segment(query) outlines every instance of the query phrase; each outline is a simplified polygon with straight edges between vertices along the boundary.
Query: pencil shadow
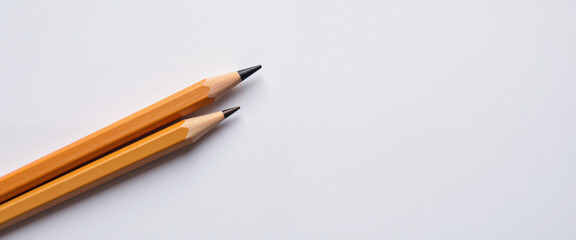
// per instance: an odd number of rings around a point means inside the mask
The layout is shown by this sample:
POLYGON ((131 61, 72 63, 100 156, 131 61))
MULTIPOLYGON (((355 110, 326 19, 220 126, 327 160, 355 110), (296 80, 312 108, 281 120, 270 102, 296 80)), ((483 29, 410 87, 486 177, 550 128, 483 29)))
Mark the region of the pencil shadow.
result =
MULTIPOLYGON (((145 173, 160 165, 167 164, 176 164, 178 160, 191 160, 192 156, 184 158, 182 157, 194 149, 200 147, 204 144, 203 140, 215 134, 220 134, 221 130, 226 128, 237 120, 233 117, 221 123, 192 145, 187 146, 141 167, 116 178, 59 204, 0 231, 0 238, 4 238, 26 226, 37 222, 46 221, 49 216, 56 211, 72 206, 83 200, 117 185, 121 184, 135 177, 145 173)), ((215 104, 211 104, 198 111, 194 112, 193 115, 196 116, 219 111, 228 108, 236 106, 227 104, 236 95, 246 94, 251 87, 258 83, 259 77, 252 77, 250 81, 242 82, 242 87, 233 89, 227 94, 218 100, 215 104), (221 106, 225 104, 226 108, 221 106)))

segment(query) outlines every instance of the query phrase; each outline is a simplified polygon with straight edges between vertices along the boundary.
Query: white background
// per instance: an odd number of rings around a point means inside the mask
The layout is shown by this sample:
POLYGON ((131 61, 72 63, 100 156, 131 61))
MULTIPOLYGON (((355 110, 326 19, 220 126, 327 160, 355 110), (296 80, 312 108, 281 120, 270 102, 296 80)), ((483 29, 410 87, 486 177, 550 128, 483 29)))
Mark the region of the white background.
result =
POLYGON ((0 234, 5 239, 443 239, 576 239, 576 3, 572 1, 489 1, 327 1, 3 1, 0 5, 0 171, 2 175, 43 156, 202 79, 262 63, 262 69, 223 98, 195 115, 239 105, 243 108, 197 144, 170 155, 154 163, 18 225, 0 234))

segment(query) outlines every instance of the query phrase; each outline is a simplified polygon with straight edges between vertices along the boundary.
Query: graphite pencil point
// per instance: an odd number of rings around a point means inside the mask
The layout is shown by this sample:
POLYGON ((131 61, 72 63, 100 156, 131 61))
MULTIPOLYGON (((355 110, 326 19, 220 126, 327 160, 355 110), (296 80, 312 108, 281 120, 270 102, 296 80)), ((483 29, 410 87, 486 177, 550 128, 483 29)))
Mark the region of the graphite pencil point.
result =
POLYGON ((255 66, 240 70, 237 71, 240 76, 242 80, 242 81, 249 77, 250 76, 254 73, 258 71, 262 66, 261 65, 257 65, 255 66))
POLYGON ((238 106, 236 107, 235 107, 223 110, 222 112, 225 118, 227 118, 234 113, 240 109, 240 107, 238 106))

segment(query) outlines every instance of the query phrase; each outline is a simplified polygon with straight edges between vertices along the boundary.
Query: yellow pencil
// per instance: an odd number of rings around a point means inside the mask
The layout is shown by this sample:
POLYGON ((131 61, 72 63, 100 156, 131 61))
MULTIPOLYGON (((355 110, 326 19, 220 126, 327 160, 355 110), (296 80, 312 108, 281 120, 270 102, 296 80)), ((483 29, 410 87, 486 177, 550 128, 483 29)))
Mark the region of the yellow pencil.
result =
POLYGON ((0 205, 0 231, 14 224, 86 191, 154 160, 195 141, 223 120, 239 109, 239 106, 218 112, 197 117, 183 120, 101 158, 87 164, 6 202, 0 205))
POLYGON ((100 156, 167 124, 187 115, 213 102, 242 81, 260 69, 260 65, 205 79, 141 110, 58 150, 24 166, 0 178, 0 203, 6 201, 38 186, 56 177, 91 161, 100 156))

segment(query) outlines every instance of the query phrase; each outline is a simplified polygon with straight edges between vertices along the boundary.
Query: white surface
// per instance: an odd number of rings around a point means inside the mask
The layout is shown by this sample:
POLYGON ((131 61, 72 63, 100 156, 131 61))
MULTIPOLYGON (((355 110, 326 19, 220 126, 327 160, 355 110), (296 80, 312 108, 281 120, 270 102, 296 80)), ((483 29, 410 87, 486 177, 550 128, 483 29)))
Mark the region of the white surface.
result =
POLYGON ((110 1, 3 1, 0 7, 0 174, 5 174, 204 78, 261 63, 264 68, 220 101, 196 114, 205 113, 237 105, 243 109, 201 142, 28 221, 0 235, 8 239, 443 239, 575 239, 576 233, 576 5, 574 1, 441 1, 434 1, 110 1))

